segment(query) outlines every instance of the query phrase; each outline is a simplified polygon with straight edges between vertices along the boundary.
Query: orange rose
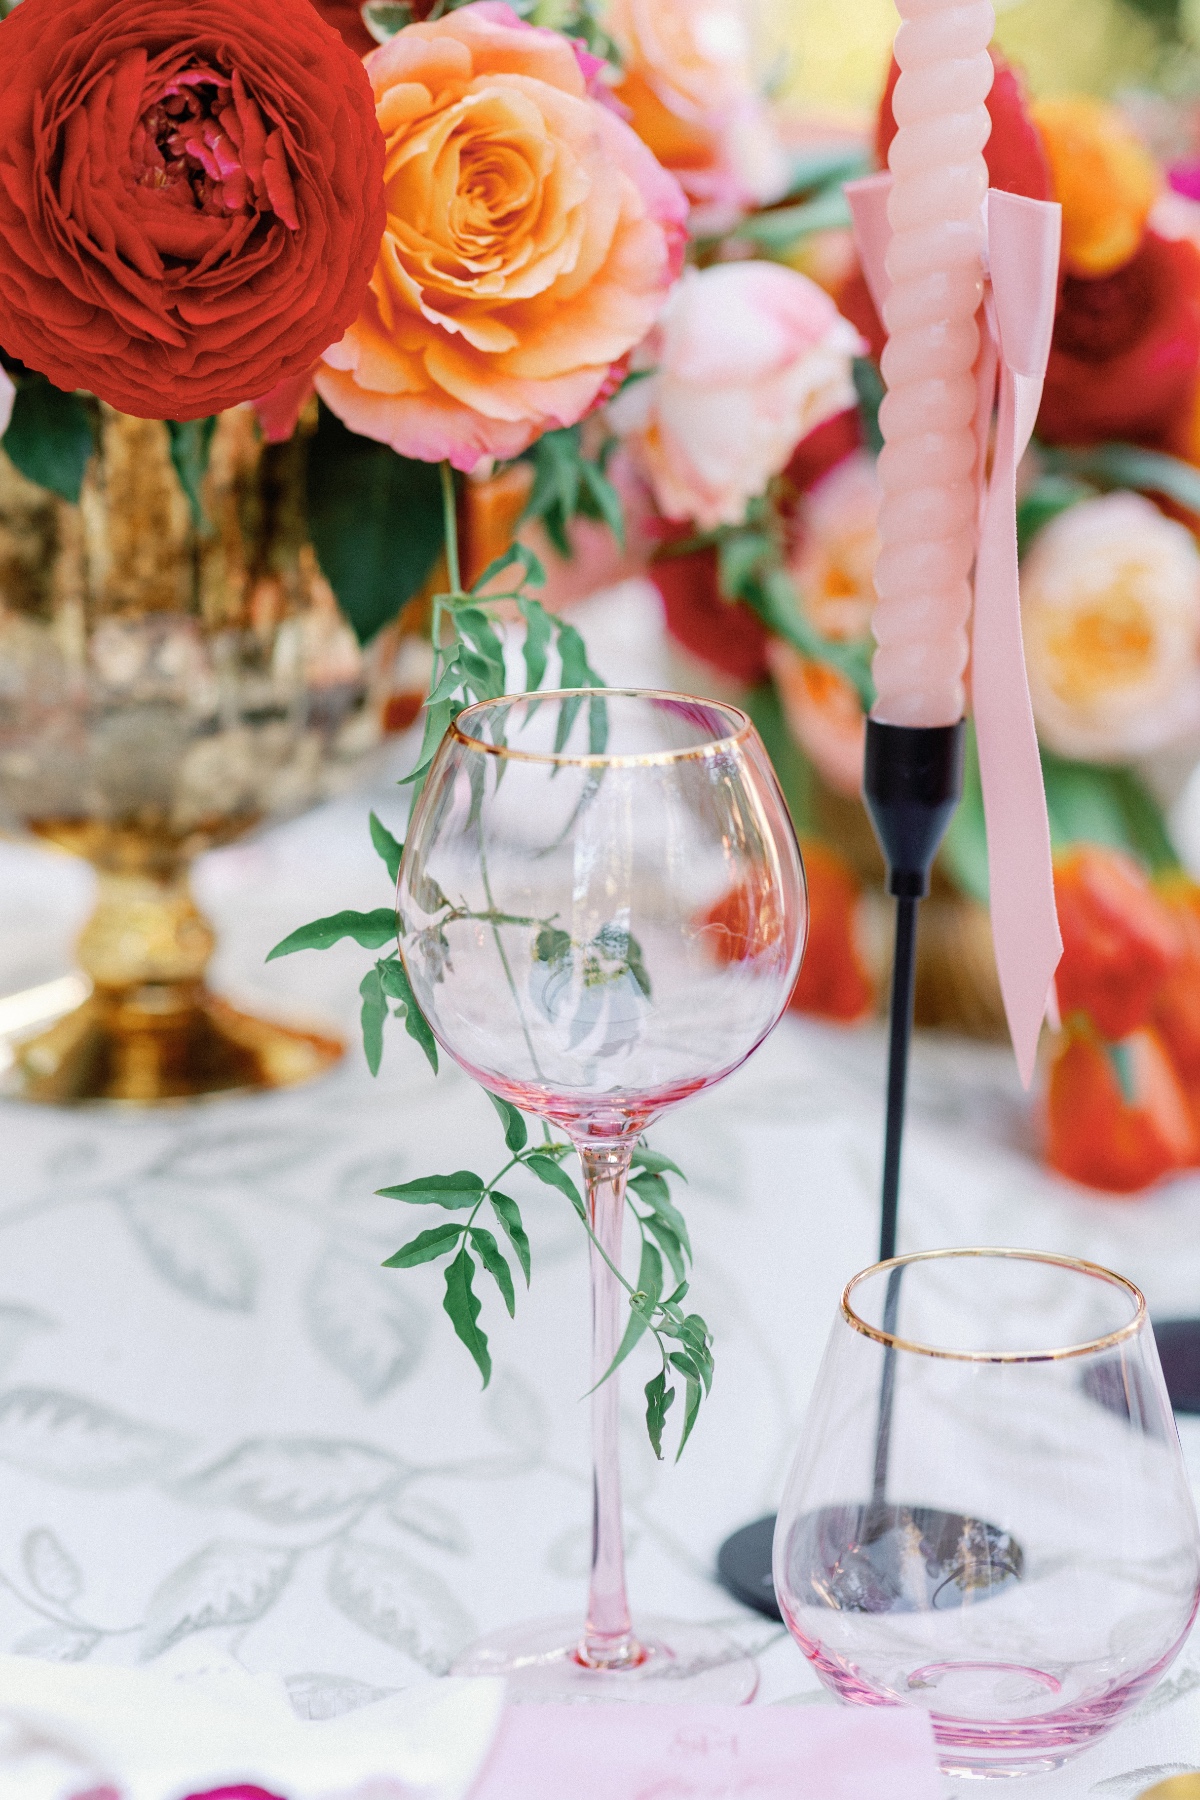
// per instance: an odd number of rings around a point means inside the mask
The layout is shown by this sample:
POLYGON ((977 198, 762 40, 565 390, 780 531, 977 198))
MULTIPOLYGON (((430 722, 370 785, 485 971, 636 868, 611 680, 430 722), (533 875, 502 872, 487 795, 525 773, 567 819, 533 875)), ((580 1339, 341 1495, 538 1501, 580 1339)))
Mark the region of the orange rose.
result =
POLYGON ((690 198, 704 209, 704 229, 718 230, 748 207, 775 201, 786 191, 789 171, 786 156, 752 74, 749 21, 744 0, 610 0, 605 22, 621 52, 625 73, 617 95, 630 112, 634 128, 664 165, 677 175, 690 198))
POLYGON ((687 204, 682 191, 617 114, 592 97, 575 50, 561 34, 525 25, 499 0, 482 0, 435 22, 408 26, 367 60, 386 147, 385 183, 388 221, 370 290, 358 320, 322 361, 315 382, 324 400, 352 430, 420 461, 448 460, 467 472, 488 456, 513 458, 546 430, 572 425, 603 397, 613 369, 653 326, 681 264, 687 204))
POLYGON ((1083 96, 1041 100, 1032 108, 1051 166, 1055 196, 1063 206, 1062 263, 1067 274, 1090 277, 1109 275, 1129 261, 1139 248, 1162 181, 1156 163, 1117 108, 1083 96))

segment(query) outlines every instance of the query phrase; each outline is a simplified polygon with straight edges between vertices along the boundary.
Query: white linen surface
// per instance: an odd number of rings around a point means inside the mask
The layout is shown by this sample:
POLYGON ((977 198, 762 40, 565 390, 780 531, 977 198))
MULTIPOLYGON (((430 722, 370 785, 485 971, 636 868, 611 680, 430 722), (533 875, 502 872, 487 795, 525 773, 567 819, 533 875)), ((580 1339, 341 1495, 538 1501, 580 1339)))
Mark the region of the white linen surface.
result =
POLYGON ((67 1800, 98 1788, 113 1788, 123 1800, 182 1800, 190 1794, 239 1785, 253 1785, 295 1800, 462 1800, 474 1783, 499 1723, 504 1683, 494 1680, 447 1680, 418 1687, 327 1722, 299 1721, 280 1676, 249 1673, 229 1657, 172 1676, 165 1671, 94 1665, 65 1666, 13 1656, 0 1657, 0 1800, 67 1800))
MULTIPOLYGON (((589 1546, 586 1247, 570 1209, 544 1189, 520 1191, 533 1241, 533 1284, 512 1322, 484 1296, 496 1374, 487 1393, 443 1313, 438 1271, 386 1272, 378 1264, 426 1223, 372 1191, 432 1170, 498 1169, 503 1152, 492 1108, 453 1067, 435 1080, 397 1027, 373 1081, 356 1047, 328 1080, 292 1092, 140 1114, 0 1107, 0 1649, 69 1663, 168 1666, 192 1647, 276 1679, 301 1720, 348 1718, 439 1673, 471 1636, 527 1617, 582 1612, 589 1546)), ((645 1440, 637 1356, 625 1379, 623 1445, 630 1590, 635 1612, 721 1620, 761 1657, 761 1701, 831 1705, 786 1633, 728 1600, 711 1574, 721 1538, 776 1505, 842 1286, 875 1256, 885 1057, 884 1035, 790 1019, 744 1071, 657 1126, 653 1140, 690 1173, 685 1199, 697 1252, 693 1299, 717 1332, 717 1381, 681 1466, 656 1465, 645 1440)), ((1187 1177, 1138 1202, 1093 1199, 1042 1171, 1031 1152, 1030 1112, 1007 1051, 927 1037, 916 1045, 901 1221, 902 1248, 1012 1243, 1088 1255, 1137 1279, 1160 1317, 1200 1314, 1200 1177, 1187 1177)), ((369 791, 205 860, 195 885, 222 933, 215 978, 234 1001, 340 1021, 353 1039, 364 953, 349 945, 264 966, 266 950, 296 924, 329 911, 386 902, 387 879, 367 840, 368 806, 402 833, 405 795, 382 778, 369 791)), ((1130 1799, 1157 1778, 1200 1766, 1200 1638, 1136 1715, 1056 1777, 1021 1784, 1030 1800, 1130 1799)), ((24 845, 0 845, 0 994, 64 974, 91 880, 79 865, 24 845)), ((646 588, 633 583, 581 618, 595 662, 611 681, 677 686, 646 588)), ((1184 1451, 1200 1480, 1200 1421, 1183 1421, 1184 1451)))

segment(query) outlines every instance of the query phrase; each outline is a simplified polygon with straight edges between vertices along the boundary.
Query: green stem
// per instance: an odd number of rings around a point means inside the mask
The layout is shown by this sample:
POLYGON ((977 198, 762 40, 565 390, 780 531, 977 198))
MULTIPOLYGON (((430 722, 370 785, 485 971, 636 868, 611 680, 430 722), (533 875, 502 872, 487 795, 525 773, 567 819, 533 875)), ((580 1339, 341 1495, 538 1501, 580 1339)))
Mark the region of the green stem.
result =
POLYGON ((442 493, 446 559, 451 595, 456 598, 464 597, 461 582, 457 519, 457 509, 454 474, 451 464, 444 460, 440 466, 442 493))

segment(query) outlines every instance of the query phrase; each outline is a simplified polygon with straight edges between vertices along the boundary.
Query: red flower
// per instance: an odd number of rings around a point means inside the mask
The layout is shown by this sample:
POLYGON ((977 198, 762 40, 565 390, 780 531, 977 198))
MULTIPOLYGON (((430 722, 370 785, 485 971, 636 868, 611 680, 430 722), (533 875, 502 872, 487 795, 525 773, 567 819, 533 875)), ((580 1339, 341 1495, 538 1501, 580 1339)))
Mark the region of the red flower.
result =
POLYGON ((1069 276, 1064 279, 1038 428, 1040 436, 1049 443, 1086 443, 1113 438, 1165 444, 1191 416, 1200 361, 1200 252, 1190 240, 1168 240, 1148 231, 1137 254, 1113 274, 1092 278, 1069 276))
POLYGON ((195 418, 255 397, 308 367, 358 317, 384 227, 383 142, 365 69, 313 8, 283 0, 24 0, 0 27, 0 334, 7 350, 63 388, 86 387, 122 411, 144 417, 195 418))
POLYGON ((768 680, 767 647, 770 635, 758 616, 745 603, 725 601, 720 592, 715 551, 706 550, 688 555, 663 555, 652 562, 648 571, 662 597, 668 631, 689 653, 746 686, 756 686, 768 680))
POLYGON ((379 46, 365 25, 359 0, 311 0, 317 10, 330 26, 338 31, 349 48, 361 57, 379 46))
POLYGON ((1064 951, 1055 982, 1064 1019, 1076 1011, 1084 1013, 1103 1037, 1115 1043, 1148 1023, 1163 981, 1179 966, 1184 948, 1179 925, 1140 869, 1126 855, 1094 845, 1084 845, 1055 862, 1055 888, 1064 951))

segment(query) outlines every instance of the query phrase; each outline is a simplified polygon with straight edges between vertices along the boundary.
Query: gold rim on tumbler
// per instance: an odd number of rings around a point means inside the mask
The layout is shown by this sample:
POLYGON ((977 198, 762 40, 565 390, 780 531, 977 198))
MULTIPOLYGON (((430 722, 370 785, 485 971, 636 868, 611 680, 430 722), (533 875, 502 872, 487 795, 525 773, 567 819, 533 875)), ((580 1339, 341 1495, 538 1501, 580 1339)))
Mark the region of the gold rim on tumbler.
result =
POLYGON ((982 1247, 919 1252, 878 1264, 859 1273, 844 1287, 841 1303, 842 1316, 853 1329, 884 1347, 936 1359, 981 1364, 1024 1364, 1060 1361, 1101 1353, 1137 1335, 1147 1320, 1147 1306, 1141 1291, 1129 1280, 1085 1259, 1019 1249, 982 1247), (915 1264, 966 1257, 1024 1261, 1073 1270, 1097 1278, 1128 1295, 1135 1304, 1134 1316, 1124 1325, 1100 1338, 1075 1345, 1045 1350, 980 1352, 936 1347, 909 1340, 870 1324, 854 1311, 850 1298, 856 1288, 867 1279, 915 1264))

